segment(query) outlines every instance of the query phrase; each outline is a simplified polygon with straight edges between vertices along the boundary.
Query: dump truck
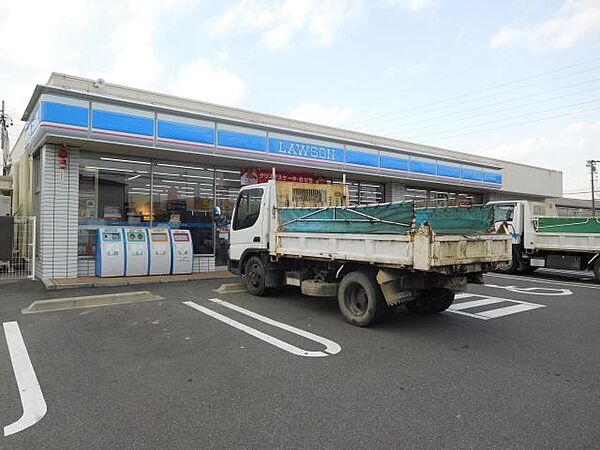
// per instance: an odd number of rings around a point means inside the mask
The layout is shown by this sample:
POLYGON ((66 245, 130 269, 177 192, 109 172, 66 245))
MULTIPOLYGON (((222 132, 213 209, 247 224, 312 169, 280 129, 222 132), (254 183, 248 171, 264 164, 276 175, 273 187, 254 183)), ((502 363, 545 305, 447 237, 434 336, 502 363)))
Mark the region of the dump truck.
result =
POLYGON ((229 272, 241 275, 249 292, 257 296, 267 295, 272 289, 287 285, 298 286, 305 295, 323 297, 337 297, 340 311, 347 321, 357 326, 368 326, 382 319, 390 307, 403 305, 413 314, 432 314, 442 312, 452 304, 456 292, 464 290, 468 281, 482 282, 482 274, 508 262, 511 257, 511 238, 506 233, 493 231, 494 219, 493 207, 416 208, 413 202, 403 202, 349 206, 348 201, 348 187, 344 184, 316 184, 283 182, 271 180, 266 183, 242 187, 237 199, 230 229, 229 272))
POLYGON ((579 271, 592 270, 596 279, 600 282, 600 219, 593 217, 569 217, 559 216, 555 205, 548 202, 520 201, 500 201, 487 203, 495 208, 495 229, 503 228, 512 238, 512 259, 506 264, 497 270, 504 273, 530 273, 541 267, 579 271))

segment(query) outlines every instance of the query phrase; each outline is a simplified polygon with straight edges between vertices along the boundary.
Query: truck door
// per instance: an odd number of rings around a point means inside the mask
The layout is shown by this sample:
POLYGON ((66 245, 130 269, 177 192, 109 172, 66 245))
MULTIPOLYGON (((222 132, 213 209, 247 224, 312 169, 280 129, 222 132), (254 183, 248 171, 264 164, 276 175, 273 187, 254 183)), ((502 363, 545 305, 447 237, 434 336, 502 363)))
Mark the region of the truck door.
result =
POLYGON ((251 248, 258 249, 262 249, 267 247, 267 242, 264 242, 263 223, 265 219, 261 213, 261 206, 264 192, 264 188, 257 188, 243 189, 239 194, 232 221, 230 240, 230 259, 239 261, 244 251, 251 248))

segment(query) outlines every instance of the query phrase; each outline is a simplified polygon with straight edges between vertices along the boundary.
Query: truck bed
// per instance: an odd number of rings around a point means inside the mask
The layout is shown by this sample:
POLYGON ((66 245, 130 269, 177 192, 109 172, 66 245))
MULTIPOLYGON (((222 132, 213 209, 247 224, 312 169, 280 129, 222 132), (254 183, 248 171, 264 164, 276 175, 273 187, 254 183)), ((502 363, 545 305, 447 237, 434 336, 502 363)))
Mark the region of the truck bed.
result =
POLYGON ((576 217, 536 217, 534 221, 533 246, 536 250, 569 251, 577 252, 596 253, 600 252, 600 220, 596 218, 576 217))
POLYGON ((437 272, 449 274, 479 271, 484 267, 488 269, 495 264, 509 261, 512 253, 510 236, 503 234, 483 234, 469 235, 447 234, 434 234, 425 230, 415 233, 401 234, 383 234, 280 232, 275 233, 275 243, 270 254, 275 257, 301 258, 341 262, 351 262, 364 263, 395 268, 437 272))

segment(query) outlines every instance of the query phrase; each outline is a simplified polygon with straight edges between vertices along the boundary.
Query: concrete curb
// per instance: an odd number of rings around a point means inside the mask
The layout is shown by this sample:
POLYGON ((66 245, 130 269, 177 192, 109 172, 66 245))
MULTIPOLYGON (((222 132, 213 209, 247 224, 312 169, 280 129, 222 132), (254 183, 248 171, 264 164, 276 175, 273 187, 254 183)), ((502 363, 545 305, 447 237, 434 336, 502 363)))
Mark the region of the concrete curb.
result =
POLYGON ((99 287, 113 287, 148 284, 159 284, 176 282, 199 281, 235 278, 235 276, 221 273, 214 276, 198 277, 193 274, 187 276, 183 275, 169 276, 171 275, 146 277, 100 278, 87 278, 84 282, 80 278, 70 282, 63 279, 59 281, 52 279, 46 279, 42 280, 47 290, 58 290, 84 288, 99 287))
POLYGON ((42 300, 36 301, 27 307, 22 309, 22 314, 28 314, 44 312, 97 307, 133 303, 160 300, 164 300, 164 298, 156 295, 148 291, 138 291, 136 292, 131 292, 86 296, 61 298, 48 300, 42 300))
POLYGON ((212 291, 220 294, 237 293, 241 293, 248 292, 244 282, 238 282, 236 283, 225 283, 221 284, 218 288, 212 291))

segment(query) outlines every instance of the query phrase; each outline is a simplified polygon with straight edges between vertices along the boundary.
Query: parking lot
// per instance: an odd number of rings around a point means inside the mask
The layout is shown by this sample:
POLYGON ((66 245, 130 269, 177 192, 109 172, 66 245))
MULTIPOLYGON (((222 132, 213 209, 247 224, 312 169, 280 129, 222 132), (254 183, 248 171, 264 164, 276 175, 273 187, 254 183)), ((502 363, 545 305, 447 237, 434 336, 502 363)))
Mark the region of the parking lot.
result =
POLYGON ((526 277, 489 274, 484 286, 470 285, 467 292, 459 295, 450 310, 436 316, 414 317, 398 307, 382 325, 361 329, 343 322, 335 300, 304 297, 291 288, 260 299, 241 291, 222 294, 214 291, 229 279, 133 287, 128 290, 147 290, 164 298, 159 301, 24 315, 20 310, 35 299, 117 292, 127 288, 48 292, 38 283, 20 282, 0 285, 0 314, 5 330, 0 336, 0 426, 7 427, 19 419, 23 410, 23 384, 27 382, 24 407, 44 412, 23 429, 7 428, 0 435, 0 448, 416 448, 597 448, 600 435, 597 423, 600 417, 600 286, 581 273, 576 277, 553 271, 542 271, 526 277), (34 374, 33 381, 18 347, 18 329, 34 374))

